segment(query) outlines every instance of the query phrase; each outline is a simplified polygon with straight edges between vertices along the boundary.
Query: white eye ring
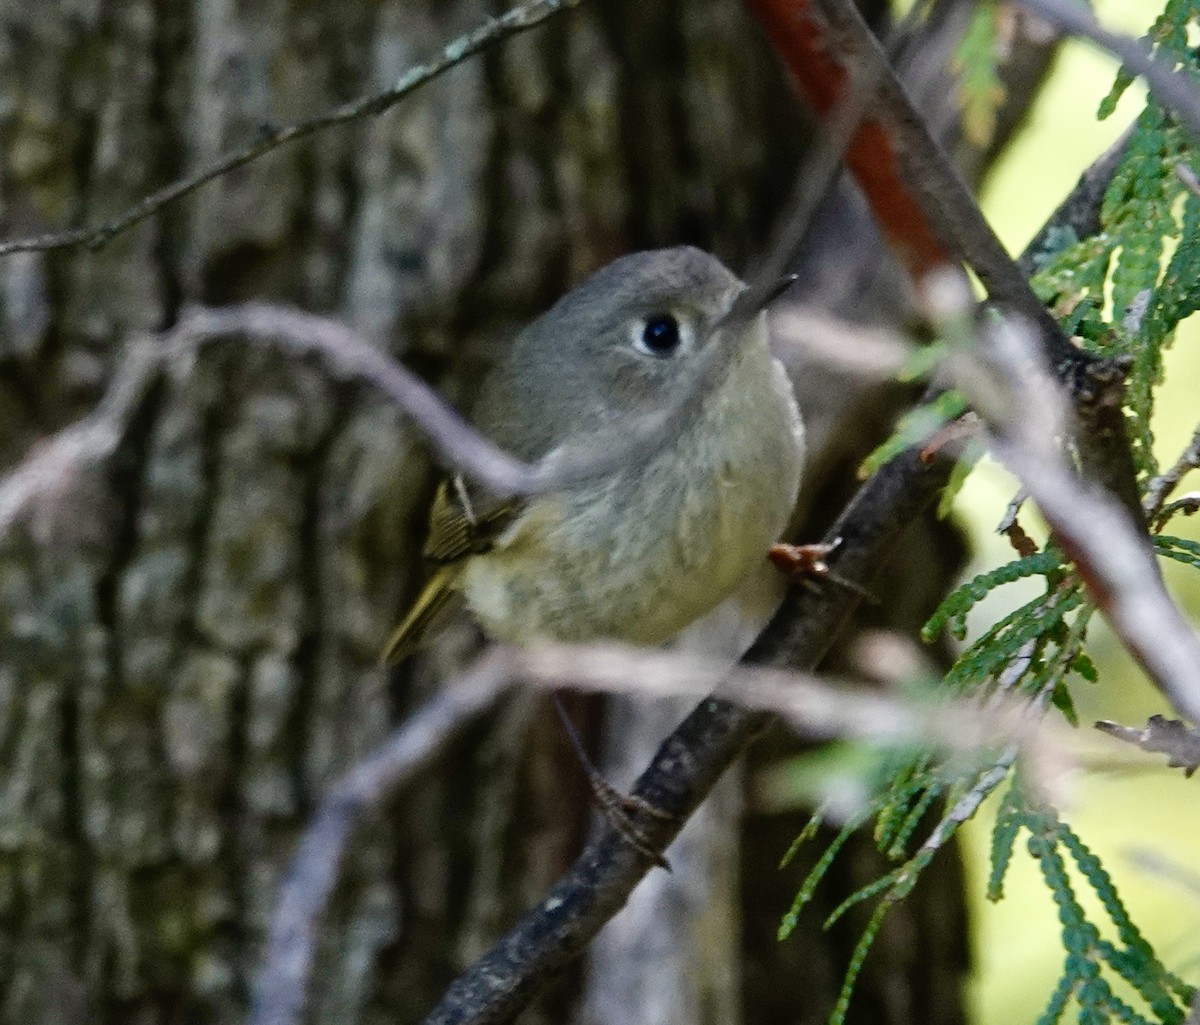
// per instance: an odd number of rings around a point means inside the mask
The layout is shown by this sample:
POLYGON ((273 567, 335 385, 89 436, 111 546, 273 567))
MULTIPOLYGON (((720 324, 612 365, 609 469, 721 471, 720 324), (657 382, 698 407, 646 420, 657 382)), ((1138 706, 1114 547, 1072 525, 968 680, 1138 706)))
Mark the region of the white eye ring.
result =
POLYGON ((631 341, 634 348, 643 354, 659 359, 667 359, 691 347, 692 335, 691 326, 686 321, 682 321, 671 313, 665 312, 656 314, 634 322, 631 328, 631 341))

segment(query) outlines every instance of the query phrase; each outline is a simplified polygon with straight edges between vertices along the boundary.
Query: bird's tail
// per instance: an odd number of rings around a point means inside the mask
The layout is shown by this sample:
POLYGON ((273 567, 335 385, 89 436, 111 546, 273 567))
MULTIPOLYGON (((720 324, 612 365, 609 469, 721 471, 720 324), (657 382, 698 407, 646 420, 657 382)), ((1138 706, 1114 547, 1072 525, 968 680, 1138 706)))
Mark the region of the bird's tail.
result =
POLYGON ((418 650, 427 638, 436 632, 435 628, 449 618, 461 603, 461 597, 454 585, 459 572, 459 567, 447 566, 439 569, 429 578, 411 607, 400 623, 391 634, 380 656, 381 665, 391 666, 407 658, 418 650))

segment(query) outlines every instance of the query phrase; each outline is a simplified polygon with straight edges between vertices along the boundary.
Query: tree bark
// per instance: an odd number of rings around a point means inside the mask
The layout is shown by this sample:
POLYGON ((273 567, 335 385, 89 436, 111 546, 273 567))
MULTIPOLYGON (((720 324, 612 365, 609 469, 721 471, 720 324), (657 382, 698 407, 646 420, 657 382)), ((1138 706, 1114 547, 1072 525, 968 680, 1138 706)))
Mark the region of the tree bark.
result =
MULTIPOLYGON (((386 675, 375 664, 381 644, 416 582, 424 510, 435 476, 420 436, 395 410, 304 361, 231 339, 165 369, 126 424, 117 454, 64 483, 0 542, 0 1021, 43 1024, 235 1022, 242 1019, 280 880, 300 832, 331 780, 386 735, 473 643, 469 630, 455 629, 429 658, 386 675)), ((265 299, 330 313, 405 360, 464 407, 504 338, 583 274, 628 249, 687 241, 712 250, 739 270, 761 249, 801 158, 796 103, 763 40, 734 0, 595 1, 459 67, 387 114, 275 152, 118 237, 102 250, 23 254, 0 261, 0 466, 15 466, 37 441, 89 412, 136 334, 171 327, 187 305, 265 299)), ((5 237, 102 219, 258 131, 390 85, 406 67, 503 6, 475 0, 380 0, 370 3, 203 0, 0 0, 0 229, 5 237)), ((586 789, 544 701, 519 696, 458 744, 439 772, 367 828, 356 842, 325 925, 308 1020, 342 1024, 419 1021, 450 980, 547 888, 576 852, 590 812, 586 789)), ((845 957, 814 929, 790 947, 763 941, 788 900, 762 897, 779 877, 743 869, 745 967, 728 951, 750 1021, 815 1020, 830 1004, 845 957), (762 985, 805 949, 821 949, 821 968, 797 1010, 790 985, 762 985)), ((871 992, 934 994, 954 1021, 958 989, 927 984, 937 950, 962 950, 961 893, 952 870, 936 912, 900 910, 905 949, 930 951, 925 961, 870 961, 864 983, 871 992)), ((792 822, 750 822, 748 865, 779 858, 792 822)), ((574 1011, 582 980, 573 976, 524 1019, 555 1022, 574 1011)), ((925 997, 891 1005, 890 1022, 927 1020, 925 997)))

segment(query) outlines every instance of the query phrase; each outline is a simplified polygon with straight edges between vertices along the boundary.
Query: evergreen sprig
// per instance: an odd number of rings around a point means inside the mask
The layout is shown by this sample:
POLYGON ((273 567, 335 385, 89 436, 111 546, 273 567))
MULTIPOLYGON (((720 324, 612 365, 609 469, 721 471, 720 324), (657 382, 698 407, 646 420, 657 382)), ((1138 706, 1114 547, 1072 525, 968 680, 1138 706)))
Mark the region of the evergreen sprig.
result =
POLYGON ((1063 555, 1052 547, 1008 563, 978 575, 949 594, 940 604, 921 630, 921 636, 928 644, 947 629, 958 640, 964 639, 967 631, 966 617, 974 606, 987 597, 1000 586, 1034 576, 1048 576, 1063 565, 1063 555))
MULTIPOLYGON (((1150 101, 1135 123, 1127 148, 1102 204, 1100 232, 1083 240, 1068 232, 1051 233, 1035 261, 1034 288, 1070 334, 1096 352, 1132 357, 1125 411, 1143 490, 1158 471, 1151 420, 1164 357, 1180 321, 1200 310, 1200 202, 1175 169, 1196 159, 1190 139, 1172 116, 1150 101)), ((1037 1025, 1055 1025, 1074 1003, 1082 1025, 1119 1021, 1136 1025, 1182 1025, 1196 990, 1168 970, 1133 921, 1101 861, 1050 807, 1029 800, 1017 774, 1000 802, 992 835, 987 896, 998 901, 1021 834, 1058 909, 1064 952, 1063 970, 1037 1025), (1071 872, 1097 896, 1116 935, 1115 942, 1090 920, 1074 889, 1071 872)), ((971 610, 1009 583, 1041 579, 1042 593, 1011 610, 962 651, 942 681, 948 692, 984 697, 999 689, 1039 711, 1052 704, 1074 723, 1070 678, 1094 682, 1099 674, 1083 647, 1094 608, 1078 573, 1060 549, 1052 544, 980 574, 947 596, 921 631, 926 642, 944 635, 965 639, 971 610)), ((889 908, 908 894, 933 856, 990 792, 1011 776, 1016 750, 993 753, 994 762, 965 769, 940 762, 931 751, 889 755, 890 783, 838 833, 806 877, 779 933, 784 938, 852 832, 873 817, 875 846, 898 865, 845 899, 827 918, 827 927, 859 903, 877 901, 853 954, 830 1022, 841 1025, 863 964, 889 908), (937 823, 913 855, 908 853, 913 838, 931 816, 937 823)), ((959 54, 963 111, 975 128, 986 126, 995 89, 996 3, 980 0, 959 54)), ((1168 0, 1146 38, 1156 54, 1199 80, 1195 55, 1188 48, 1188 30, 1200 24, 1200 0, 1168 0)), ((960 395, 947 393, 904 418, 896 433, 867 460, 868 469, 880 465, 908 446, 932 438, 965 410, 960 395)), ((1200 542, 1160 534, 1152 539, 1158 555, 1200 569, 1200 542)), ((1122 68, 1098 115, 1110 115, 1133 77, 1122 68)), ((916 372, 929 374, 944 350, 944 341, 915 361, 916 372)), ((955 492, 978 456, 975 449, 956 478, 955 492)))
POLYGON ((964 133, 973 144, 982 148, 988 145, 994 134, 997 114, 1006 94, 999 73, 1001 47, 998 41, 1001 12, 997 0, 980 0, 976 6, 951 66, 958 76, 958 95, 964 133))

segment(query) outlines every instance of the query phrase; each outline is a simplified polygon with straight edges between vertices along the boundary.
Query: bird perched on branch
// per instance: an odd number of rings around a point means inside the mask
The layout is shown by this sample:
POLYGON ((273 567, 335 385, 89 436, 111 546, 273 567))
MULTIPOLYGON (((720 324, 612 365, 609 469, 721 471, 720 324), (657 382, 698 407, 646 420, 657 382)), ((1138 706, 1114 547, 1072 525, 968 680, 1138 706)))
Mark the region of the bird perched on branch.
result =
POLYGON ((437 489, 424 554, 430 569, 425 586, 387 643, 383 658, 390 663, 406 658, 463 603, 491 637, 507 642, 615 640, 648 645, 663 643, 729 599, 747 642, 777 604, 781 590, 766 554, 783 533, 797 499, 803 458, 803 430, 790 383, 769 349, 764 307, 781 292, 780 284, 749 288, 713 256, 692 247, 678 247, 626 255, 589 277, 523 330, 484 383, 474 418, 479 431, 519 458, 553 467, 579 466, 582 471, 543 494, 500 499, 456 475, 437 489))

